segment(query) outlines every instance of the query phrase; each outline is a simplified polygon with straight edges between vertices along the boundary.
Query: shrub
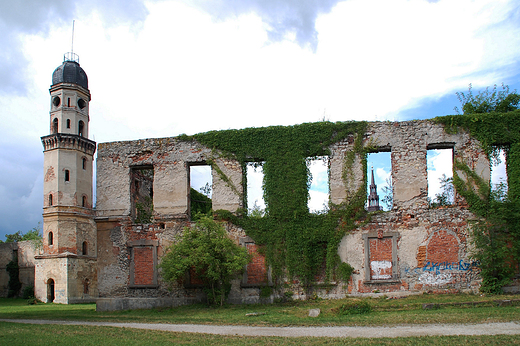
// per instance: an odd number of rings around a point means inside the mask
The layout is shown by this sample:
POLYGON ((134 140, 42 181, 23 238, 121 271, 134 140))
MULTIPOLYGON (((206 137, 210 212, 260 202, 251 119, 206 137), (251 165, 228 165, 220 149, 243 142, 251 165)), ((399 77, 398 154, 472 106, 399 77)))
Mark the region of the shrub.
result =
POLYGON ((365 300, 361 300, 363 301, 355 301, 344 304, 339 307, 338 313, 341 315, 352 315, 369 313, 373 310, 372 309, 371 305, 365 300))

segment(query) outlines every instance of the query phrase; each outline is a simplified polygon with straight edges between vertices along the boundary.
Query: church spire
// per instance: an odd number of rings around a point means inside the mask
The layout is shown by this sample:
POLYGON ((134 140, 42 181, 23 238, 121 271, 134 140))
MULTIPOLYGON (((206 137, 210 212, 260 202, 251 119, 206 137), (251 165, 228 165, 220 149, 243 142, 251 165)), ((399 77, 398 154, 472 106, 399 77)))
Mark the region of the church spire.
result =
POLYGON ((370 193, 369 192, 368 203, 369 201, 367 210, 369 211, 369 212, 382 210, 381 209, 379 205, 379 197, 377 193, 377 185, 375 184, 374 173, 373 167, 372 166, 371 173, 371 183, 369 187, 370 193))

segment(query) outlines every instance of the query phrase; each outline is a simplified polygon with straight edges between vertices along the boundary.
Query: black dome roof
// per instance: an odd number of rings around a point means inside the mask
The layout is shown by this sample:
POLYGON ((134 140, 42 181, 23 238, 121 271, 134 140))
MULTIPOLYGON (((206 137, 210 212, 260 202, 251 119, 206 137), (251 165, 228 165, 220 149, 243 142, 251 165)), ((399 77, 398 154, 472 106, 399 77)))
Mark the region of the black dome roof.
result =
POLYGON ((88 79, 86 74, 84 70, 80 66, 78 62, 72 61, 64 61, 62 65, 55 69, 53 73, 52 80, 52 85, 65 82, 66 83, 73 83, 78 85, 88 90, 88 79))

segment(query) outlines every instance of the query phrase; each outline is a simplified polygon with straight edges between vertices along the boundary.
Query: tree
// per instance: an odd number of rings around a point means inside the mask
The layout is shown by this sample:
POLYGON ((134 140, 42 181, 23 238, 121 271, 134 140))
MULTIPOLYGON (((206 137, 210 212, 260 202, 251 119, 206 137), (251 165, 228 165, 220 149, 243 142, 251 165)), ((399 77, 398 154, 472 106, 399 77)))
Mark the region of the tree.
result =
MULTIPOLYGON (((42 240, 41 229, 41 225, 39 222, 38 225, 32 229, 23 234, 21 231, 16 232, 12 234, 7 234, 6 237, 5 243, 17 242, 22 241, 31 240, 36 241, 40 241, 42 240)), ((0 240, 0 244, 5 242, 0 240)))
POLYGON ((452 205, 454 201, 454 196, 455 192, 453 182, 453 178, 451 177, 448 178, 444 173, 439 179, 441 186, 441 192, 436 194, 434 200, 428 200, 430 207, 432 208, 452 205))
POLYGON ((384 205, 385 204, 389 211, 390 210, 391 210, 393 206, 393 188, 392 179, 390 175, 386 180, 386 184, 382 189, 384 196, 381 201, 384 205))
POLYGON ((206 195, 200 192, 199 192, 192 188, 190 188, 190 211, 191 219, 195 221, 204 215, 210 215, 212 207, 212 200, 206 195))
POLYGON ((250 261, 250 257, 246 249, 234 243, 228 236, 223 226, 207 216, 203 216, 196 222, 195 226, 186 228, 178 241, 170 246, 160 265, 162 276, 167 282, 173 283, 182 281, 189 270, 204 282, 204 290, 207 295, 209 304, 222 306, 231 289, 231 280, 244 269, 245 265, 250 261))
MULTIPOLYGON (((480 91, 477 95, 473 95, 472 84, 469 84, 468 93, 460 92, 455 93, 462 107, 462 114, 486 113, 493 112, 499 112, 506 113, 520 108, 520 96, 515 89, 510 93, 509 86, 502 84, 502 90, 498 90, 496 83, 491 92, 488 86, 484 91, 480 91)), ((459 115, 461 113, 457 106, 455 110, 459 115)))

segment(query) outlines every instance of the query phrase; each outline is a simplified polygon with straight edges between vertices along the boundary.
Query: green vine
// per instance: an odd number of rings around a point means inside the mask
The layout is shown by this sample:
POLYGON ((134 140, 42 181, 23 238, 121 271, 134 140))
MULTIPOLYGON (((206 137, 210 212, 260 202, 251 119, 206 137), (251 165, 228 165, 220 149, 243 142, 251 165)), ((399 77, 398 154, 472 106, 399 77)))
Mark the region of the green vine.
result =
POLYGON ((435 118, 436 122, 444 124, 447 133, 456 133, 461 128, 469 132, 471 136, 479 140, 483 149, 491 160, 496 159, 499 149, 504 149, 506 153, 506 160, 508 188, 507 194, 504 190, 493 191, 489 182, 485 181, 464 163, 457 160, 455 161, 453 183, 456 190, 467 202, 471 211, 481 218, 473 226, 472 237, 475 248, 473 257, 481 262, 481 275, 483 280, 481 290, 486 292, 499 293, 504 285, 508 284, 518 270, 517 266, 520 260, 520 110, 504 113, 468 114, 435 118), (457 172, 462 172, 462 178, 457 172))
MULTIPOLYGON (((292 126, 275 126, 263 128, 250 128, 239 130, 214 131, 195 135, 186 139, 195 139, 208 147, 221 151, 223 156, 237 159, 243 168, 250 162, 263 162, 264 181, 263 186, 267 208, 263 217, 251 217, 239 211, 237 216, 225 211, 216 211, 217 217, 228 220, 241 227, 259 244, 265 245, 266 260, 272 269, 275 279, 283 278, 286 274, 291 278, 297 279, 305 285, 317 281, 318 269, 326 264, 326 280, 333 279, 340 262, 337 250, 340 242, 347 231, 359 226, 355 221, 362 219, 366 214, 364 207, 366 199, 365 186, 363 185, 341 205, 332 205, 328 213, 320 214, 309 213, 307 203, 309 196, 309 174, 307 162, 308 158, 330 155, 329 146, 350 137, 354 139, 354 150, 346 155, 343 176, 348 178, 356 155, 360 155, 366 167, 366 156, 362 146, 362 140, 368 125, 364 122, 319 122, 292 126)), ((343 266, 340 270, 341 279, 348 281, 351 272, 348 267, 343 266)), ((230 180, 221 171, 217 170, 223 182, 230 180)))

